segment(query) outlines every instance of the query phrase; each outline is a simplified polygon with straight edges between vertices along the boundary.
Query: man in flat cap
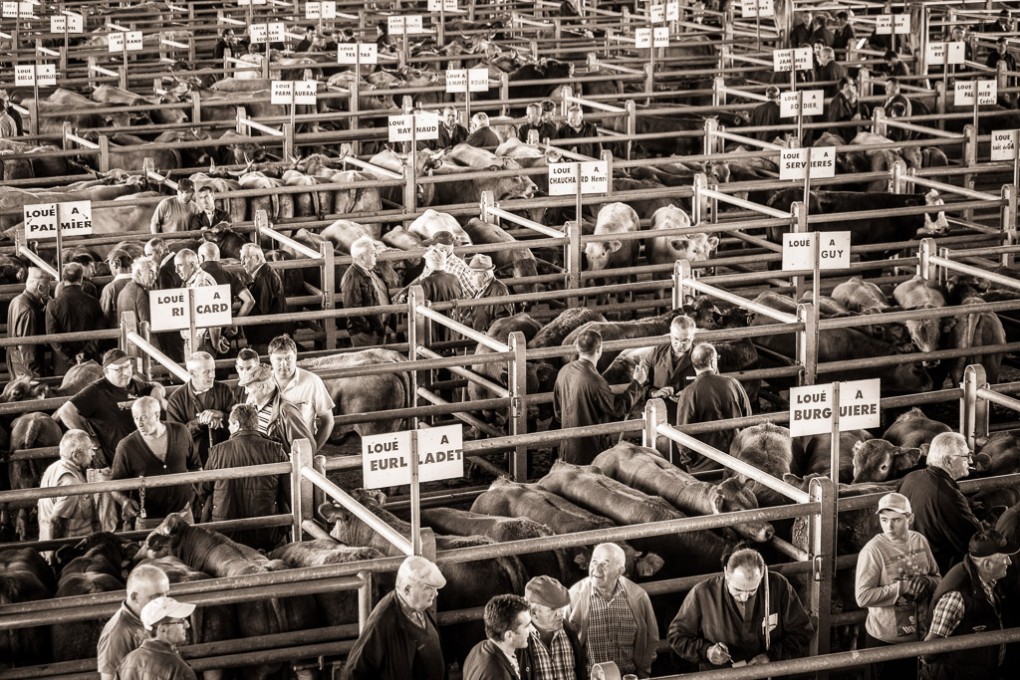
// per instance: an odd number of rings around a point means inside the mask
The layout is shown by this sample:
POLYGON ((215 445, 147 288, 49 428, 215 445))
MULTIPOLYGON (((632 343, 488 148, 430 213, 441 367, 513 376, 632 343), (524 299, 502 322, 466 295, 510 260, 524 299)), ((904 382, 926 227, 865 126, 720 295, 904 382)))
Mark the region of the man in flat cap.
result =
POLYGON ((156 597, 142 608, 140 618, 150 637, 123 659, 116 673, 117 680, 196 680, 195 673, 179 654, 178 646, 186 642, 190 625, 188 617, 195 611, 195 605, 179 602, 172 597, 156 597))
MULTIPOLYGON (((506 297, 510 294, 507 286, 495 278, 495 268, 490 256, 483 254, 475 254, 469 262, 469 266, 473 273, 473 299, 506 297)), ((509 302, 494 303, 462 307, 461 316, 461 321, 475 330, 485 332, 494 321, 500 318, 512 316, 514 312, 513 304, 509 302)))
POLYGON ((474 283, 475 277, 472 270, 462 258, 454 254, 454 249, 456 242, 452 234, 448 231, 438 231, 430 238, 423 241, 421 245, 430 249, 434 248, 443 251, 446 257, 445 264, 445 271, 453 274, 461 285, 463 295, 467 298, 473 296, 476 290, 474 283))
POLYGON ((570 593, 557 579, 544 575, 533 578, 526 584, 524 596, 529 605, 533 630, 527 648, 518 651, 518 657, 527 657, 527 662, 521 665, 532 668, 532 680, 586 680, 588 664, 587 649, 580 641, 573 625, 565 621, 565 608, 570 605, 570 593))
MULTIPOLYGON (((1006 575, 1018 546, 1010 543, 998 530, 980 530, 971 537, 964 560, 950 569, 936 589, 932 601, 932 613, 926 640, 1004 629, 1005 603, 998 584, 1006 575)), ((934 680, 995 679, 1005 677, 1001 672, 1006 647, 999 645, 979 647, 921 658, 927 664, 920 676, 934 680)))
POLYGON ((237 385, 245 390, 247 397, 247 403, 255 407, 258 413, 258 431, 269 438, 282 444, 287 451, 291 450, 293 442, 299 439, 307 439, 314 450, 316 443, 314 433, 298 407, 283 396, 273 376, 270 365, 260 363, 257 367, 241 376, 237 385))
POLYGON ((411 556, 404 560, 397 572, 395 590, 381 599, 371 614, 362 633, 350 653, 342 675, 342 680, 444 680, 448 675, 440 643, 433 606, 439 589, 445 586, 446 580, 436 565, 423 557, 411 556))

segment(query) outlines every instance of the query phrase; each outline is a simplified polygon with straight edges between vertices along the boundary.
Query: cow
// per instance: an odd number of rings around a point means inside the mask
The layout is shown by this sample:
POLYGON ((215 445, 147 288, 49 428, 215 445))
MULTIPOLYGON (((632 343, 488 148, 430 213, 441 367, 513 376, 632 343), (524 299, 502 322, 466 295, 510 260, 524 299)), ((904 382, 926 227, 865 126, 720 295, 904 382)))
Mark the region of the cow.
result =
POLYGON ((562 311, 553 319, 545 324, 535 337, 533 342, 529 343, 529 347, 535 348, 552 347, 560 347, 563 342, 573 331, 589 322, 605 322, 606 318, 602 314, 587 307, 571 307, 562 311))
POLYGON ((980 449, 979 453, 975 457, 975 472, 982 476, 996 476, 1020 472, 1020 440, 1012 432, 998 432, 991 435, 980 449))
POLYGON ((2 393, 0 393, 0 403, 10 403, 38 399, 42 399, 48 396, 48 385, 26 376, 23 376, 9 381, 4 387, 2 393))
POLYGON ((241 248, 246 244, 251 242, 244 237, 246 236, 234 231, 230 226, 224 226, 222 223, 201 231, 203 240, 217 245, 221 259, 226 260, 230 259, 239 260, 241 248))
MULTIPOLYGON (((497 277, 519 279, 534 277, 538 275, 537 262, 531 249, 522 245, 511 250, 502 249, 491 253, 497 277)), ((517 243, 516 239, 499 226, 473 217, 462 227, 471 243, 478 244, 517 243)), ((510 286, 515 294, 537 293, 540 289, 540 284, 533 282, 515 283, 510 286)))
MULTIPOLYGON (((538 480, 537 485, 541 488, 561 496, 591 511, 607 517, 622 526, 681 519, 686 515, 663 499, 643 493, 604 475, 595 466, 579 466, 556 460, 548 474, 538 480)), ((681 575, 712 573, 718 570, 722 558, 727 549, 727 542, 710 532, 687 532, 634 540, 633 545, 661 553, 670 567, 670 574, 681 575)))
MULTIPOLYGON (((611 268, 631 267, 636 264, 640 245, 638 240, 608 240, 585 243, 584 253, 587 263, 587 269, 591 271, 600 271, 611 268)), ((616 202, 607 204, 600 209, 593 235, 600 236, 635 233, 640 230, 639 218, 635 210, 625 203, 616 202)))
MULTIPOLYGON (((306 193, 289 194, 294 202, 294 217, 312 217, 321 220, 327 212, 321 204, 320 199, 321 192, 315 191, 310 191, 306 193)), ((311 187, 320 183, 317 179, 294 169, 288 169, 280 176, 284 186, 304 186, 311 187)))
MULTIPOLYGON (((526 572, 517 557, 498 557, 481 561, 444 563, 441 568, 448 583, 438 594, 437 603, 440 612, 483 606, 494 595, 523 592, 526 572)), ((331 535, 345 545, 372 547, 389 556, 404 555, 395 546, 361 520, 344 508, 327 503, 319 507, 320 515, 332 525, 331 535)), ((441 633, 444 650, 462 664, 468 652, 482 634, 480 622, 475 620, 443 627, 441 633)), ((355 499, 382 520, 406 537, 410 537, 411 525, 399 519, 383 508, 385 498, 381 493, 357 489, 352 494, 355 499)), ((452 536, 436 535, 436 548, 441 551, 462 548, 492 545, 493 541, 481 536, 452 536)))
MULTIPOLYGON (((426 150, 417 150, 414 156, 414 169, 416 178, 431 176, 442 163, 443 152, 430 152, 426 150)), ((388 149, 372 155, 369 161, 371 165, 379 167, 394 173, 402 174, 409 158, 404 154, 400 154, 388 149)), ((418 206, 427 206, 433 204, 438 185, 432 183, 416 184, 416 202, 418 206)), ((403 205, 402 187, 384 187, 380 189, 380 194, 383 200, 395 205, 403 205)), ((382 179, 391 180, 391 177, 378 175, 369 171, 376 180, 382 179)))
POLYGON ((496 157, 500 159, 499 165, 483 167, 467 167, 444 161, 435 171, 435 175, 443 177, 443 181, 436 184, 434 197, 429 205, 449 205, 467 203, 475 205, 479 203, 484 192, 491 192, 495 201, 500 201, 520 198, 525 199, 533 198, 538 193, 538 186, 526 175, 492 175, 486 171, 515 170, 523 169, 517 161, 504 157, 496 157), (457 176, 466 174, 481 175, 471 178, 460 180, 457 176))
MULTIPOLYGON (((509 92, 509 99, 514 100, 538 101, 549 96, 558 88, 568 83, 574 72, 574 63, 544 58, 536 62, 524 64, 508 74, 509 92)), ((489 100, 498 98, 500 92, 496 89, 490 89, 476 95, 479 99, 489 100)))
POLYGON ((930 444, 936 435, 946 432, 952 432, 952 428, 945 424, 931 419, 918 407, 913 407, 908 411, 899 415, 896 419, 885 431, 882 436, 883 439, 895 445, 911 448, 919 448, 923 445, 930 444))
MULTIPOLYGON (((336 415, 368 414, 404 408, 413 403, 408 373, 396 369, 396 365, 406 361, 406 357, 395 351, 377 348, 304 359, 297 364, 301 367, 317 373, 339 369, 381 365, 392 365, 395 370, 389 373, 348 377, 325 377, 324 381, 334 403, 336 415)), ((396 418, 385 421, 379 421, 338 426, 333 432, 333 438, 341 439, 352 431, 361 436, 394 432, 404 429, 404 420, 396 418)))
MULTIPOLYGON (((829 476, 831 471, 832 437, 830 433, 824 433, 802 437, 801 442, 805 456, 804 461, 799 461, 797 467, 803 471, 805 475, 818 474, 829 476)), ((853 451, 856 444, 871 439, 871 435, 863 430, 852 430, 839 433, 839 456, 838 469, 840 482, 850 483, 854 476, 853 451)))
MULTIPOLYGON (((117 133, 109 136, 109 159, 110 167, 136 173, 142 172, 145 159, 151 159, 155 169, 165 173, 182 167, 182 161, 180 152, 172 148, 151 148, 148 142, 135 135, 124 133, 117 133)), ((98 157, 90 155, 89 159, 98 170, 98 157)))
POLYGON ((922 456, 927 454, 927 444, 917 448, 911 447, 897 446, 884 439, 870 439, 856 443, 852 448, 853 464, 853 477, 851 483, 855 484, 868 483, 880 483, 900 478, 916 468, 922 456))
MULTIPOLYGON (((31 204, 89 200, 95 202, 115 200, 120 197, 138 198, 144 180, 140 177, 121 174, 111 174, 108 183, 90 186, 84 189, 71 191, 61 190, 26 190, 9 187, 0 187, 0 227, 5 231, 21 223, 24 205, 31 204)), ((122 209, 108 206, 103 207, 95 206, 92 212, 94 234, 100 235, 148 230, 148 220, 140 225, 126 221, 122 209)), ((155 204, 147 207, 149 216, 155 210, 155 204)))
MULTIPOLYGON (((1006 332, 998 315, 993 312, 981 312, 979 313, 965 313, 945 319, 944 326, 943 345, 950 349, 976 348, 1007 343, 1006 332)), ((953 386, 959 385, 962 381, 967 365, 980 364, 984 367, 986 380, 992 384, 998 383, 1002 364, 1005 353, 995 353, 956 358, 947 360, 947 369, 953 386)), ((961 277, 954 277, 950 282, 951 294, 956 304, 964 308, 985 303, 985 299, 978 291, 977 282, 972 279, 966 280, 961 277)))
POLYGON ((458 246, 467 246, 472 245, 472 241, 455 218, 447 213, 428 208, 421 213, 406 229, 423 240, 432 238, 437 233, 441 231, 449 232, 454 238, 458 246))
MULTIPOLYGON (((45 559, 33 548, 12 548, 0 551, 0 605, 9 605, 50 599, 54 594, 56 585, 53 574, 45 559)), ((44 626, 12 628, 0 636, 0 668, 13 668, 17 666, 34 665, 53 661, 47 656, 50 649, 49 628, 44 626)))
MULTIPOLYGON (((686 259, 692 263, 708 260, 720 241, 717 236, 709 236, 704 233, 666 236, 654 236, 645 241, 646 257, 651 265, 672 264, 681 259, 686 259)), ((660 230, 687 228, 691 226, 690 217, 681 209, 674 206, 660 208, 652 216, 652 232, 660 230)))
POLYGON ((831 294, 832 298, 846 307, 849 311, 861 314, 884 313, 892 310, 892 306, 884 292, 874 283, 865 281, 859 276, 855 276, 835 286, 831 294))
MULTIPOLYGON (((12 424, 10 444, 11 451, 22 451, 35 448, 52 447, 59 445, 61 438, 61 428, 52 417, 44 413, 32 412, 18 417, 12 424)), ((40 459, 22 460, 10 460, 7 466, 11 490, 39 488, 45 466, 40 459)), ((8 524, 11 510, 17 509, 17 515, 14 523, 15 531, 21 540, 28 540, 30 535, 36 535, 38 526, 35 522, 30 522, 30 517, 35 517, 36 501, 23 501, 7 504, 3 513, 8 519, 0 524, 8 524)))
MULTIPOLYGON (((507 517, 529 518, 547 527, 556 535, 568 535, 580 532, 611 528, 615 526, 608 518, 591 512, 554 493, 545 490, 534 484, 519 483, 504 477, 494 481, 487 490, 476 498, 470 509, 474 513, 507 517)), ((628 575, 644 577, 649 577, 659 572, 664 564, 663 558, 654 553, 643 554, 625 541, 616 541, 624 550, 626 557, 625 570, 628 575)), ((590 547, 566 548, 573 556, 573 562, 585 573, 593 551, 590 547)), ((577 572, 573 580, 582 576, 582 572, 577 572)))
MULTIPOLYGON (((130 128, 135 119, 145 123, 145 113, 136 113, 115 111, 102 113, 97 111, 111 107, 97 103, 82 95, 59 87, 46 98, 37 100, 31 98, 23 99, 21 105, 29 110, 30 114, 38 107, 39 119, 39 134, 45 136, 62 136, 64 121, 69 122, 73 130, 109 128, 130 128)), ((32 126, 27 118, 24 127, 28 129, 32 126)))
POLYGON ((238 180, 242 190, 262 190, 266 194, 248 198, 248 211, 250 215, 255 215, 258 210, 265 210, 269 220, 273 224, 294 218, 294 199, 287 193, 273 193, 274 190, 284 185, 282 181, 258 171, 247 171, 238 180))
POLYGON ((133 125, 149 124, 160 125, 180 125, 188 122, 188 115, 183 108, 162 106, 168 103, 175 103, 178 99, 172 95, 164 94, 145 97, 109 84, 104 83, 97 86, 90 95, 93 100, 101 104, 116 104, 130 106, 147 106, 147 110, 134 114, 140 117, 132 121, 133 125))
MULTIPOLYGON (((593 463, 602 473, 632 488, 664 499, 682 512, 693 515, 706 515, 757 509, 758 503, 754 495, 733 478, 715 484, 699 480, 663 459, 656 450, 627 442, 621 442, 596 456, 593 463)), ((774 533, 773 527, 767 522, 756 521, 734 525, 733 530, 742 537, 755 542, 769 541, 774 533)))
MULTIPOLYGON (((731 442, 729 454, 739 460, 755 467, 774 478, 782 480, 785 474, 800 474, 796 463, 804 459, 800 443, 792 439, 788 428, 767 422, 740 430, 731 442)), ((789 499, 781 494, 752 480, 748 483, 748 478, 742 475, 735 475, 741 482, 747 484, 761 506, 774 506, 788 503, 789 499)))
MULTIPOLYGON (((946 305, 945 297, 937 285, 933 285, 920 276, 914 276, 913 278, 903 282, 894 289, 893 296, 897 303, 905 310, 940 308, 946 305)), ((912 341, 918 350, 925 353, 937 351, 940 347, 943 328, 951 325, 950 317, 936 318, 908 319, 905 324, 912 341)), ((938 366, 939 360, 926 360, 923 364, 927 367, 938 366)), ((942 385, 936 385, 937 389, 942 385)))
MULTIPOLYGON (((561 346, 572 348, 577 337, 582 333, 589 330, 599 333, 603 341, 637 338, 649 338, 669 333, 671 320, 680 314, 680 310, 670 310, 657 316, 644 319, 629 321, 591 321, 578 326, 563 339, 561 346)), ((600 371, 605 371, 620 352, 605 350, 596 368, 600 371)))

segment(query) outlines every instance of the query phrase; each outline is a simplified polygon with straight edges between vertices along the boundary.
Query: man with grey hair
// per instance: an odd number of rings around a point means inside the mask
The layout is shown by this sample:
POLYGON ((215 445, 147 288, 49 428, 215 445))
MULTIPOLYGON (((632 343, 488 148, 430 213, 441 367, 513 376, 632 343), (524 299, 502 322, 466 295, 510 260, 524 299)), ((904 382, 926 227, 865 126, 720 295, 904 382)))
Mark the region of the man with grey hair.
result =
MULTIPOLYGON (((351 244, 350 250, 353 263, 343 275, 340 285, 344 308, 348 309, 379 306, 390 304, 390 296, 386 285, 376 270, 377 256, 373 239, 363 235, 351 244)), ((368 314, 363 316, 355 316, 347 317, 347 327, 352 346, 359 347, 385 344, 390 314, 368 314)))
MULTIPOLYGON (((286 296, 281 278, 267 263, 263 251, 258 245, 249 243, 241 247, 240 261, 244 270, 251 279, 249 289, 254 300, 254 305, 250 314, 256 316, 271 315, 282 315, 286 310, 286 296)), ((244 327, 248 343, 258 351, 264 352, 269 342, 276 336, 288 331, 289 324, 271 323, 244 327)))
MULTIPOLYGON (((215 287, 217 283, 214 278, 200 267, 198 256, 195 252, 189 249, 181 249, 174 257, 174 264, 175 270, 183 282, 186 288, 193 289, 208 287, 215 287)), ((181 330, 181 336, 184 341, 184 348, 185 356, 189 356, 195 351, 204 351, 214 355, 225 354, 229 349, 229 344, 223 335, 221 327, 196 328, 195 337, 196 347, 191 347, 190 329, 181 330)), ((225 304, 230 304, 230 300, 222 300, 225 304)))
MULTIPOLYGON (((151 323, 151 314, 149 296, 149 291, 154 289, 157 278, 157 264, 151 259, 147 257, 141 257, 134 260, 131 265, 131 280, 124 285, 117 296, 116 302, 115 327, 122 319, 124 314, 129 312, 133 314, 137 323, 151 323)), ((154 346, 165 351, 162 340, 167 334, 151 334, 150 341, 154 346)))
MULTIPOLYGON (((40 269, 31 266, 28 270, 24 291, 12 300, 8 308, 7 321, 7 337, 13 339, 41 335, 45 334, 45 313, 46 303, 50 296, 51 277, 40 269)), ((7 368, 12 379, 21 377, 32 378, 50 374, 44 364, 45 344, 27 344, 7 346, 7 368)))
POLYGON ((371 614, 343 669, 342 680, 443 680, 447 677, 445 663, 439 639, 433 606, 439 589, 445 586, 446 580, 437 566, 424 557, 410 556, 403 561, 397 572, 395 590, 381 599, 371 614))
POLYGON ((206 241, 197 250, 199 266, 202 270, 214 279, 217 285, 230 285, 232 306, 234 302, 239 303, 233 316, 246 316, 250 314, 255 305, 255 300, 247 287, 250 277, 244 272, 232 272, 224 269, 220 263, 221 256, 219 248, 216 243, 206 241))
MULTIPOLYGON (((96 508, 91 493, 38 499, 39 537, 40 541, 67 537, 86 536, 100 529, 96 508)), ((47 488, 88 483, 86 471, 93 461, 94 445, 88 433, 78 429, 71 429, 64 434, 59 445, 59 459, 47 468, 41 477, 40 488, 47 488)))
POLYGON ((189 356, 186 363, 189 379, 187 383, 174 390, 167 399, 166 414, 167 420, 185 425, 192 437, 200 459, 204 465, 211 447, 228 440, 226 417, 235 402, 235 392, 231 387, 215 379, 215 361, 211 354, 199 351, 189 356))
MULTIPOLYGON (((84 269, 82 265, 73 262, 64 265, 62 272, 63 289, 51 300, 46 309, 46 335, 52 335, 100 330, 105 324, 105 316, 98 299, 85 293, 82 287, 84 269)), ((53 350, 55 373, 62 374, 77 363, 76 358, 79 354, 85 359, 98 359, 98 347, 95 340, 79 341, 54 341, 50 343, 53 350)))
POLYGON ((670 325, 669 343, 657 346, 649 357, 649 376, 650 398, 674 399, 696 375, 691 361, 690 352, 694 345, 694 337, 697 331, 696 323, 691 317, 684 315, 673 318, 670 325))
POLYGON ((149 637, 140 618, 141 611, 148 603, 157 598, 166 596, 170 586, 168 577, 162 570, 152 564, 141 564, 133 569, 129 574, 126 585, 126 598, 119 609, 104 626, 97 645, 97 667, 101 680, 113 680, 120 662, 132 651, 138 648, 149 637))
POLYGON ((634 673, 641 677, 650 677, 652 663, 655 659, 658 640, 658 627, 648 594, 644 589, 624 576, 625 556, 623 549, 614 543, 603 543, 595 547, 589 565, 589 576, 570 587, 570 606, 568 620, 576 628, 580 644, 587 645, 589 661, 592 665, 610 661, 615 662, 621 674, 634 673))
POLYGON ((898 491, 908 498, 914 514, 914 528, 927 538, 941 574, 946 574, 952 566, 962 560, 967 551, 969 539, 982 528, 956 481, 969 475, 969 466, 972 456, 965 438, 959 433, 947 432, 936 435, 929 446, 926 469, 911 472, 903 480, 898 491))

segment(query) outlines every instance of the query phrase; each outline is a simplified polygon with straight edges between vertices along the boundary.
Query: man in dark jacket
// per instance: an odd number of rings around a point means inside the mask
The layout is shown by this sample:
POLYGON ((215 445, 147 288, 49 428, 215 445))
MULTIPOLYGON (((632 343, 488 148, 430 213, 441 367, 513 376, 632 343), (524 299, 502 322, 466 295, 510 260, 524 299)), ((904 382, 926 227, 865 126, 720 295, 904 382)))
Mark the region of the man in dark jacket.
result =
POLYGON ((229 435, 226 421, 227 415, 235 403, 235 391, 224 383, 215 380, 215 360, 209 353, 200 351, 192 354, 185 364, 190 377, 187 383, 174 390, 167 399, 166 420, 186 425, 193 439, 201 461, 205 466, 211 447, 226 441, 229 435))
MULTIPOLYGON (((475 291, 473 299, 495 298, 509 296, 509 291, 506 285, 496 279, 494 265, 489 255, 475 254, 468 264, 474 275, 473 287, 475 291)), ((461 309, 461 321, 475 330, 485 332, 494 321, 501 318, 512 316, 514 312, 513 304, 509 302, 472 306, 466 306, 461 309)))
MULTIPOLYGON (((718 375, 718 356, 714 347, 706 342, 696 346, 691 352, 691 362, 697 373, 695 380, 682 391, 678 399, 676 422, 678 426, 752 416, 749 398, 740 382, 733 377, 718 375)), ((725 453, 729 452, 731 442, 737 431, 737 427, 694 435, 696 439, 725 453)), ((681 454, 689 471, 696 472, 719 469, 723 466, 681 446, 681 454)))
MULTIPOLYGON (((565 140, 570 140, 586 138, 595 138, 599 136, 594 124, 584 121, 583 111, 579 105, 574 104, 568 109, 565 122, 558 129, 556 139, 565 140)), ((563 149, 594 159, 600 159, 603 148, 599 141, 560 145, 563 149)))
POLYGON ((528 647, 517 652, 518 661, 532 669, 532 680, 587 680, 588 657, 586 648, 579 640, 577 631, 564 617, 565 608, 570 605, 570 592, 557 580, 549 576, 536 576, 526 584, 524 598, 528 601, 534 630, 529 641, 528 647))
POLYGON ((941 574, 947 574, 950 568, 961 561, 967 549, 969 539, 980 529, 980 523, 973 513, 967 500, 959 489, 957 480, 969 475, 969 462, 972 457, 964 437, 957 433, 941 433, 932 440, 927 457, 927 469, 911 472, 902 481, 898 491, 908 498, 914 513, 914 529, 927 538, 941 574))
POLYGON ((196 675, 179 653, 178 646, 187 643, 190 616, 195 611, 195 605, 179 602, 170 597, 159 597, 142 607, 140 619, 151 637, 124 658, 116 672, 116 680, 196 680, 196 675))
MULTIPOLYGON (((842 79, 839 84, 840 89, 830 101, 826 110, 826 120, 830 122, 859 121, 867 122, 870 115, 867 105, 860 101, 854 80, 848 76, 842 79)), ((847 140, 853 139, 856 135, 859 128, 845 126, 833 126, 829 131, 847 140)))
MULTIPOLYGON (((749 112, 749 127, 755 127, 776 126, 781 124, 779 98, 780 100, 780 91, 777 86, 771 85, 765 90, 768 101, 760 103, 749 112)), ((749 134, 757 139, 764 141, 770 141, 781 135, 780 131, 757 131, 749 134)))
POLYGON ((533 677, 530 667, 526 666, 529 658, 517 654, 518 650, 525 649, 534 630, 527 600, 517 595, 496 595, 486 604, 483 614, 486 639, 475 646, 468 655, 464 664, 463 680, 528 680, 533 677))
MULTIPOLYGON (((1016 553, 1020 547, 1010 543, 997 530, 981 530, 968 541, 968 552, 962 563, 956 565, 944 577, 933 595, 927 640, 1002 630, 1006 606, 999 588, 999 581, 1005 577, 1012 562, 1010 556, 1016 553)), ((927 666, 921 676, 931 680, 996 680, 1005 676, 1000 673, 1005 654, 1004 645, 980 647, 924 657, 927 666)))
POLYGON ((527 121, 518 128, 518 139, 523 142, 528 142, 528 136, 533 131, 537 134, 539 143, 556 138, 556 125, 550 121, 543 120, 542 115, 542 107, 540 103, 535 102, 528 105, 526 109, 527 121))
MULTIPOLYGON (((390 304, 389 292, 386 285, 375 270, 377 256, 372 239, 366 236, 359 238, 352 243, 350 250, 353 263, 343 275, 340 285, 344 308, 348 309, 386 305, 390 304)), ((385 344, 389 315, 385 314, 368 314, 364 316, 355 316, 347 317, 347 327, 352 346, 359 347, 385 344)))
MULTIPOLYGON (((289 512, 289 477, 284 474, 275 476, 244 477, 203 483, 203 494, 206 498, 201 521, 219 521, 269 516, 289 512)), ((258 413, 253 405, 238 404, 230 411, 229 420, 230 440, 212 447, 205 469, 210 470, 289 462, 288 453, 280 444, 267 438, 258 432, 258 413)), ((222 532, 226 537, 254 548, 268 551, 273 549, 285 535, 286 527, 228 532, 222 532)))
POLYGON ((468 136, 468 132, 466 128, 458 122, 458 112, 453 106, 446 106, 442 112, 442 118, 439 126, 437 139, 435 143, 435 149, 448 149, 458 144, 465 142, 468 136))
MULTIPOLYGON (((240 259, 243 269, 251 278, 249 289, 254 299, 254 306, 251 312, 252 316, 273 315, 280 315, 286 312, 286 296, 281 278, 267 263, 262 249, 257 244, 246 244, 241 248, 240 259)), ((250 345, 258 351, 264 353, 270 341, 278 335, 287 332, 288 324, 270 323, 264 324, 244 326, 245 335, 250 345)))
POLYGON ((258 413, 258 429, 260 433, 282 444, 289 452, 297 439, 306 439, 314 451, 316 444, 315 436, 298 407, 283 397, 274 379, 271 367, 266 364, 259 364, 256 368, 239 378, 238 385, 247 391, 247 403, 254 406, 258 413))
MULTIPOLYGON (((650 356, 648 366, 649 370, 650 398, 675 399, 695 376, 695 370, 691 362, 690 354, 694 344, 694 337, 697 330, 694 320, 686 315, 674 318, 670 324, 670 340, 668 344, 657 346, 650 356)), ((671 413, 676 413, 670 408, 671 413)))
MULTIPOLYGON (((602 338, 597 332, 589 330, 580 333, 574 343, 580 357, 560 370, 555 382, 553 407, 556 418, 563 428, 583 427, 617 420, 630 411, 636 401, 644 393, 643 384, 647 378, 647 368, 641 363, 635 368, 632 381, 625 391, 619 395, 615 394, 597 368, 602 352, 602 338)), ((579 465, 589 465, 598 454, 611 445, 607 437, 573 435, 562 440, 559 446, 559 457, 566 462, 579 465)))
POLYGON ((230 222, 230 215, 224 210, 216 207, 214 189, 210 184, 198 190, 196 196, 197 212, 192 216, 190 230, 197 231, 210 228, 222 222, 230 222))
POLYGON ((709 578, 695 585, 688 594, 668 630, 667 638, 672 649, 685 660, 698 664, 701 670, 710 670, 740 662, 752 665, 805 657, 814 630, 811 621, 793 588, 783 575, 768 570, 761 555, 753 549, 742 549, 733 553, 727 562, 723 575, 709 578))
POLYGON ((493 149, 501 144, 502 140, 498 134, 490 127, 489 116, 483 112, 478 112, 473 115, 471 119, 471 131, 463 143, 476 147, 493 149))
POLYGON ((445 586, 446 580, 436 565, 419 555, 405 558, 397 573, 395 591, 383 597, 373 610, 344 667, 342 680, 445 680, 447 673, 432 607, 439 589, 445 586))
MULTIPOLYGON (((99 330, 105 327, 105 316, 98 299, 85 293, 82 288, 84 269, 80 263, 70 263, 64 266, 62 274, 63 290, 46 307, 46 331, 48 335, 99 330)), ((83 354, 86 360, 98 358, 98 349, 95 341, 57 342, 50 342, 54 352, 55 373, 63 374, 72 366, 76 364, 76 354, 83 354)))
MULTIPOLYGON (((30 267, 28 271, 24 292, 13 299, 8 308, 7 323, 7 334, 9 338, 27 337, 45 334, 46 312, 46 303, 49 298, 52 279, 49 274, 35 267, 30 267)), ((13 345, 7 347, 6 362, 11 378, 27 377, 32 378, 46 375, 50 373, 44 366, 45 344, 35 344, 33 345, 13 345)))
POLYGON ((837 27, 834 33, 832 46, 840 59, 845 61, 847 57, 846 53, 849 47, 854 46, 856 41, 856 35, 847 12, 841 11, 836 14, 837 27))

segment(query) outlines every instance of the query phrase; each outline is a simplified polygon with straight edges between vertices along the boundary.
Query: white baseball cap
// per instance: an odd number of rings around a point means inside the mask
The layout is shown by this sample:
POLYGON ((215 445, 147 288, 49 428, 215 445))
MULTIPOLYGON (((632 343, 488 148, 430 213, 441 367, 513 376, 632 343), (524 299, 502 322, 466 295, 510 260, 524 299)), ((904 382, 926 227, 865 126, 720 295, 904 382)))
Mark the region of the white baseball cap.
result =
POLYGON ((155 598, 144 606, 140 614, 141 621, 147 630, 153 630, 156 625, 166 619, 184 619, 191 616, 197 605, 180 602, 170 597, 164 596, 155 598))

